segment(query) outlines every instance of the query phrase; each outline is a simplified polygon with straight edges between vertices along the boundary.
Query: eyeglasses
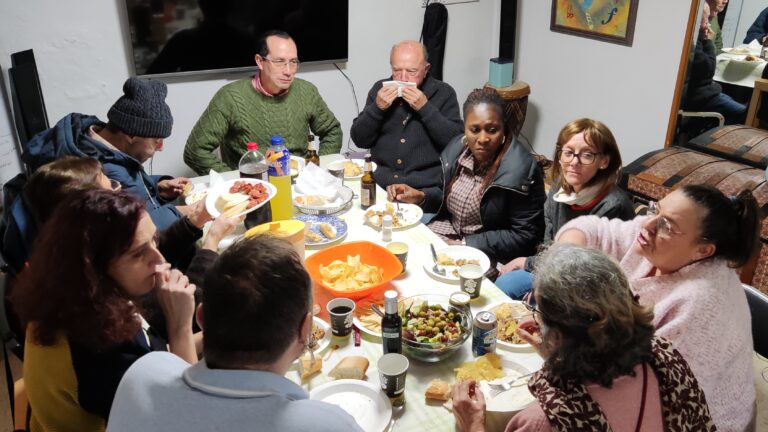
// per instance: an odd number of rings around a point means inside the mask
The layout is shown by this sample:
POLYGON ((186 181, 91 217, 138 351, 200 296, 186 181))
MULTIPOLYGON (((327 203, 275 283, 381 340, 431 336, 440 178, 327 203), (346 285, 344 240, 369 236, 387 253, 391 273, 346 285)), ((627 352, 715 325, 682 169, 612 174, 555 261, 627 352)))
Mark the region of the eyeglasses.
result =
POLYGON ((564 163, 570 163, 575 157, 581 165, 589 165, 595 162, 597 157, 600 153, 587 152, 575 153, 570 150, 559 150, 559 160, 564 163))
POLYGON ((670 237, 674 235, 680 235, 685 234, 672 228, 672 223, 665 217, 660 215, 660 208, 658 202, 654 201, 649 201, 648 207, 647 214, 651 216, 656 218, 656 227, 655 227, 659 234, 666 237, 670 237))
POLYGON ((531 312, 533 319, 537 326, 541 325, 536 318, 536 314, 542 314, 538 309, 533 302, 535 302, 531 291, 523 298, 522 303, 530 313, 531 312))
POLYGON ((278 59, 274 60, 266 57, 262 57, 263 59, 268 61, 278 68, 283 68, 287 65, 291 69, 297 69, 301 62, 297 59, 288 60, 282 59, 278 59))
POLYGON ((116 180, 112 179, 110 179, 110 187, 112 191, 117 192, 121 190, 123 188, 122 187, 121 183, 116 180))

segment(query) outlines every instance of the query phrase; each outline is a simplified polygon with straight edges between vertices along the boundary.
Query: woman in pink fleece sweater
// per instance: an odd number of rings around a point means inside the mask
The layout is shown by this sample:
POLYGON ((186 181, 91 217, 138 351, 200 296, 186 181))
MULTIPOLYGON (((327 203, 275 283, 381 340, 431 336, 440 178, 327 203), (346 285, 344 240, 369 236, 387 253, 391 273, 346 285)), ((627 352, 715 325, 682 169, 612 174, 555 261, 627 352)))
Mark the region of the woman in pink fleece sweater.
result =
POLYGON ((759 223, 759 207, 749 191, 728 198, 712 186, 688 185, 669 194, 658 203, 651 203, 648 216, 638 217, 631 221, 610 220, 591 216, 578 218, 565 225, 556 236, 556 242, 568 242, 600 249, 620 262, 641 302, 654 308, 656 334, 670 340, 686 359, 705 393, 713 419, 719 431, 745 431, 749 426, 755 414, 755 391, 752 364, 753 349, 749 308, 735 268, 746 263, 758 245, 759 223))
MULTIPOLYGON (((537 305, 526 304, 533 313, 533 321, 541 333, 541 339, 519 330, 521 336, 530 341, 545 360, 543 368, 532 377, 528 386, 537 401, 516 415, 507 426, 507 431, 586 431, 611 430, 616 432, 699 431, 715 431, 704 394, 683 357, 668 341, 654 335, 653 316, 650 308, 639 304, 633 297, 628 279, 616 261, 597 250, 571 245, 555 245, 538 258, 533 295, 537 305)), ((459 432, 484 431, 484 398, 473 380, 457 384, 453 398, 453 406, 459 432)))

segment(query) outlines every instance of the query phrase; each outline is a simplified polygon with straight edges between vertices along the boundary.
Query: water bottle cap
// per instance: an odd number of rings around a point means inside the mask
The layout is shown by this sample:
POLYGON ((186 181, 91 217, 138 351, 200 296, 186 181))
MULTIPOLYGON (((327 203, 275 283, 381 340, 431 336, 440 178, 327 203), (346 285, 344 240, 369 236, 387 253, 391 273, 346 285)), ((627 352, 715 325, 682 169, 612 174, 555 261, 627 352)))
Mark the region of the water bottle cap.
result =
POLYGON ((258 144, 255 142, 248 142, 247 145, 247 150, 250 151, 258 150, 258 144))
POLYGON ((273 145, 283 144, 283 140, 282 136, 278 135, 276 135, 271 137, 270 142, 273 145))
POLYGON ((393 223, 393 220, 392 216, 388 215, 384 215, 382 219, 382 227, 391 227, 393 223))

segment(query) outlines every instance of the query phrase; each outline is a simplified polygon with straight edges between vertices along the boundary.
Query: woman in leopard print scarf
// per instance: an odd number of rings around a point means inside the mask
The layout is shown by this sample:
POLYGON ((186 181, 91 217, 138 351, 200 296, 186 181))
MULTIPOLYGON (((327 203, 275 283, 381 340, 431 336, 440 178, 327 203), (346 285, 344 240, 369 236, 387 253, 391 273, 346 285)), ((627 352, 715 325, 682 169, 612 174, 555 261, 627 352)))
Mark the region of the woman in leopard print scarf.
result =
MULTIPOLYGON (((572 431, 576 430, 629 432, 648 431, 715 431, 705 398, 687 363, 668 341, 653 335, 652 311, 638 304, 631 294, 627 278, 617 263, 599 251, 571 245, 558 245, 543 253, 537 262, 533 298, 528 304, 542 337, 518 329, 519 334, 533 344, 545 361, 544 367, 530 379, 529 388, 538 401, 516 415, 507 426, 507 431, 572 431)), ((458 431, 483 431, 485 400, 473 381, 457 385, 453 403, 458 431)))

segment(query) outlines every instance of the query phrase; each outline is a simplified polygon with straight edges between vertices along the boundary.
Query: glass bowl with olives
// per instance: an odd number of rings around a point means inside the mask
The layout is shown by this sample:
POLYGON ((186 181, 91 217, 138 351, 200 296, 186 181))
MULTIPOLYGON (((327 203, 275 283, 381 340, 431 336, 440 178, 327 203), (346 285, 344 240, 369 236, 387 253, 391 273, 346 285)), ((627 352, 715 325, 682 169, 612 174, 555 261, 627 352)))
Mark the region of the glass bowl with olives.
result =
POLYGON ((460 309, 450 304, 448 296, 433 294, 424 294, 403 299, 401 311, 402 324, 402 345, 404 354, 412 358, 425 362, 438 362, 451 356, 464 344, 472 332, 472 321, 467 310, 460 309))

